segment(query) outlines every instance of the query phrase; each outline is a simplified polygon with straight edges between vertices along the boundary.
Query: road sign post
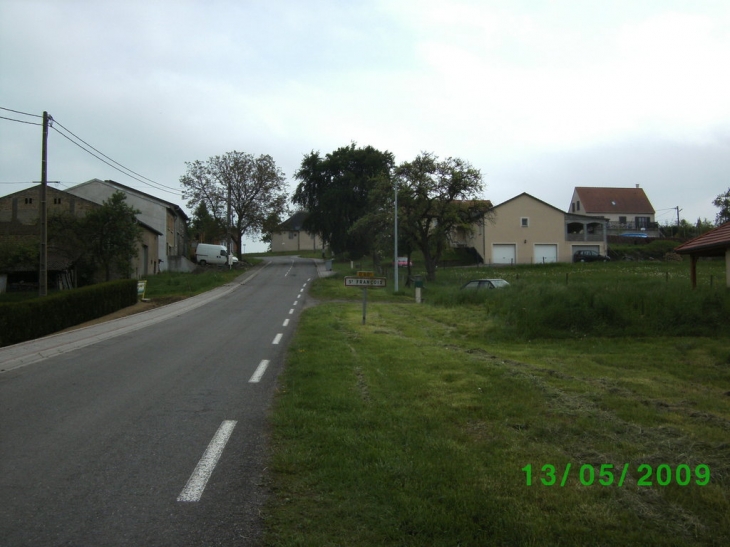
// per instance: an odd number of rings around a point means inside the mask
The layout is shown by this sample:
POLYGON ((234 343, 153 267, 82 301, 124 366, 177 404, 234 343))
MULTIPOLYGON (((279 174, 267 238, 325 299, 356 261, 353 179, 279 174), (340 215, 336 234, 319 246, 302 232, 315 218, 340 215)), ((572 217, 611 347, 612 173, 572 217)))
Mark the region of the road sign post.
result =
POLYGON ((362 325, 366 324, 367 296, 367 292, 368 288, 386 288, 387 279, 384 277, 374 277, 374 272, 357 272, 357 276, 347 276, 344 278, 346 287, 360 287, 363 291, 363 316, 362 325))

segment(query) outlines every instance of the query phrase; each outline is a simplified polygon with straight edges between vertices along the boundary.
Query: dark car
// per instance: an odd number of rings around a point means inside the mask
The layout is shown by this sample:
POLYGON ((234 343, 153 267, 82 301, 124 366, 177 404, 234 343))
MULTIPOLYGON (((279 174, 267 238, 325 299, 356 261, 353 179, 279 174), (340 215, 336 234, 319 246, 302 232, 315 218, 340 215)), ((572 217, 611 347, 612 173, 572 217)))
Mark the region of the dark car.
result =
POLYGON ((477 289, 488 289, 501 288, 508 287, 510 284, 506 281, 502 279, 479 279, 470 281, 461 287, 461 289, 477 289))
POLYGON ((573 254, 573 262, 591 262, 600 261, 605 262, 610 261, 610 257, 599 254, 597 251, 591 250, 580 250, 573 254))

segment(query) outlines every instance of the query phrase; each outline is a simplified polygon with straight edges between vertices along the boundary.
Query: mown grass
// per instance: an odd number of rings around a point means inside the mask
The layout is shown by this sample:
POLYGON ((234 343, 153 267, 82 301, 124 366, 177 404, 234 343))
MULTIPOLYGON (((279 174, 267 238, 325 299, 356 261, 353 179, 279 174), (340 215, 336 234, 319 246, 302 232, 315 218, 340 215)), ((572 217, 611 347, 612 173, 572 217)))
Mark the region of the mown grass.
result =
MULTIPOLYGON (((727 545, 730 541, 730 341, 727 336, 622 336, 570 335, 527 339, 514 336, 491 298, 508 298, 508 292, 493 291, 472 301, 457 301, 447 295, 437 304, 439 290, 448 292, 464 278, 491 277, 472 272, 447 272, 425 290, 433 305, 378 301, 369 305, 368 324, 362 326, 359 302, 326 302, 303 313, 275 404, 271 485, 274 492, 266 512, 268 545, 727 545), (668 485, 638 486, 640 464, 671 466, 707 464, 711 471, 710 485, 668 485), (623 487, 598 485, 599 466, 611 463, 619 469, 628 462, 630 471, 623 487), (554 464, 559 475, 556 486, 542 486, 540 466, 554 464), (582 485, 577 474, 582 465, 592 466, 597 478, 592 486, 582 485), (558 484, 568 462, 574 468, 563 488, 558 484), (533 466, 533 485, 527 487, 524 466, 533 466)), ((512 280, 522 282, 546 274, 545 290, 565 276, 564 269, 515 269, 512 280)), ((341 296, 337 280, 321 280, 314 284, 320 298, 341 296)), ((569 287, 579 272, 610 279, 608 272, 575 267, 570 273, 569 287)), ((628 278, 658 277, 656 271, 627 272, 628 278)))
MULTIPOLYGON (((193 296, 212 289, 234 280, 245 272, 245 268, 237 267, 232 269, 211 267, 194 273, 164 272, 145 278, 147 282, 145 297, 148 298, 179 297, 183 298, 193 296)), ((248 258, 248 262, 253 264, 261 262, 260 260, 248 258)))

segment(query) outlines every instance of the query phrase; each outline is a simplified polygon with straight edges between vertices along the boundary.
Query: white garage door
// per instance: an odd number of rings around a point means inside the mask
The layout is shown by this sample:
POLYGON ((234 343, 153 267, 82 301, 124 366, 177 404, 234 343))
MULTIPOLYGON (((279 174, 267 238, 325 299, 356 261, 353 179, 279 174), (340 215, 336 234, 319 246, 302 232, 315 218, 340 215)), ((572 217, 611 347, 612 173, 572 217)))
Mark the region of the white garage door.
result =
POLYGON ((534 260, 535 264, 541 264, 552 263, 557 262, 557 244, 536 244, 534 247, 534 260))
POLYGON ((494 244, 492 248, 492 264, 516 264, 516 249, 514 244, 494 244))

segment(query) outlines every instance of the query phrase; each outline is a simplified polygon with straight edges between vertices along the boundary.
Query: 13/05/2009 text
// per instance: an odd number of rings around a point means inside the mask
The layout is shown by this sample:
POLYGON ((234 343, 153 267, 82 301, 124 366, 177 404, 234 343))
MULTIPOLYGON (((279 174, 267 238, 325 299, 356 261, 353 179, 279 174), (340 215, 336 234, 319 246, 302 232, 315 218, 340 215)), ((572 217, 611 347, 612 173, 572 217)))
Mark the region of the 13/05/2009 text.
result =
MULTIPOLYGON (((604 486, 614 486, 623 487, 631 464, 627 463, 620 467, 616 467, 612 464, 603 464, 596 466, 589 464, 573 467, 572 463, 567 463, 561 474, 553 464, 544 464, 536 475, 534 484, 538 484, 537 479, 543 486, 553 486, 558 485, 563 488, 567 483, 572 470, 577 477, 581 485, 586 486, 597 484, 604 486)), ((669 464, 660 464, 654 469, 650 464, 640 464, 636 469, 638 476, 636 480, 637 486, 667 486, 673 482, 680 486, 687 486, 691 484, 702 486, 709 484, 710 480, 710 467, 705 464, 699 464, 692 470, 688 464, 679 464, 673 469, 669 464)), ((533 468, 531 464, 527 464, 522 470, 525 474, 527 486, 533 486, 533 468)))

